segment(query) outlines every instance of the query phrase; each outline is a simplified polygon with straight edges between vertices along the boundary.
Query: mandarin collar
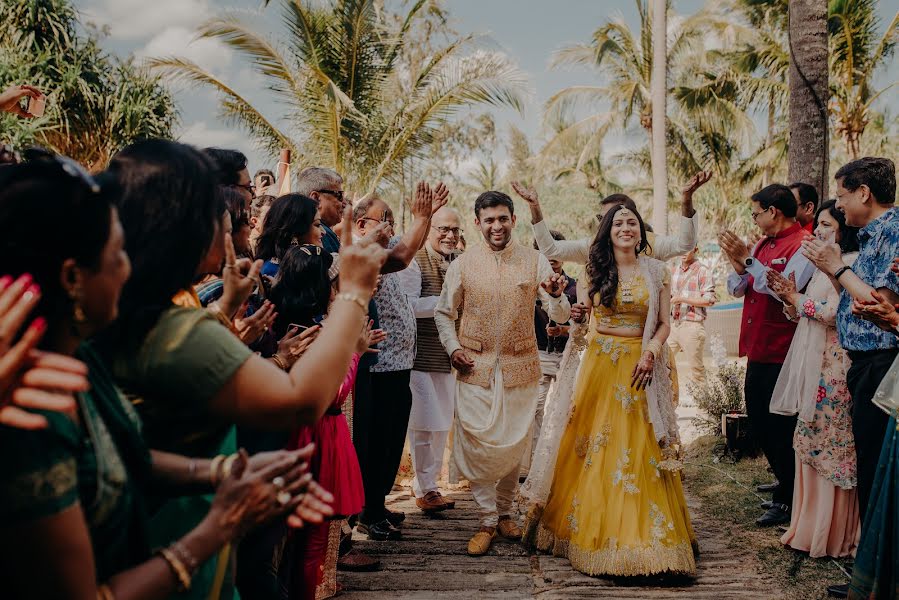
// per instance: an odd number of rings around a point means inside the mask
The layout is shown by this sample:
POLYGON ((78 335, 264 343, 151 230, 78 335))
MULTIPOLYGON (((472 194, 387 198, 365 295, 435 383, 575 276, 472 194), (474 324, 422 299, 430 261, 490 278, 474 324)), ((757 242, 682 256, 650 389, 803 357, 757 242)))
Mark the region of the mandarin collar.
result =
POLYGON ((790 236, 802 230, 801 226, 798 222, 794 222, 794 224, 778 233, 772 236, 766 236, 770 239, 782 239, 786 237, 790 236))

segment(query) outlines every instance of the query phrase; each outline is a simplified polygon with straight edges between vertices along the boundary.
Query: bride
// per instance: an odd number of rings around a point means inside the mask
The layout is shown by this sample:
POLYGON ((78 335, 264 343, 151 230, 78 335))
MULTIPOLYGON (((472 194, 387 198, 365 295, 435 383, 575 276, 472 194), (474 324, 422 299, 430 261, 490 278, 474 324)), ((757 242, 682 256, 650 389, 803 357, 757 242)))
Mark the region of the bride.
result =
POLYGON ((586 305, 594 314, 592 339, 585 339, 586 324, 576 327, 560 369, 558 392, 551 398, 529 478, 521 493, 530 506, 525 523, 525 540, 532 547, 568 558, 574 568, 589 575, 634 576, 667 573, 695 575, 695 538, 681 484, 676 457, 678 434, 672 399, 666 340, 669 333, 670 291, 668 270, 663 262, 640 255, 647 247, 645 227, 640 215, 620 205, 607 213, 591 246, 587 268, 589 287, 586 305), (583 362, 578 372, 578 353, 584 348, 583 362))

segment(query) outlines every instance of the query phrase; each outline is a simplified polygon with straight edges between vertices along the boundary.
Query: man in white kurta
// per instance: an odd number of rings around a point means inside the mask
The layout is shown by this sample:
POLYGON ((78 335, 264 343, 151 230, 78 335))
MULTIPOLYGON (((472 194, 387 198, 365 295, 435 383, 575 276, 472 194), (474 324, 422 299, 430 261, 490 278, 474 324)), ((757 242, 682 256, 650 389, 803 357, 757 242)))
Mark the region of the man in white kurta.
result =
POLYGON ((453 422, 456 383, 449 359, 440 341, 434 321, 434 316, 447 269, 456 253, 456 245, 461 233, 461 217, 455 209, 443 207, 434 214, 427 240, 410 265, 398 275, 412 307, 417 321, 417 346, 410 382, 413 400, 408 435, 414 475, 412 485, 418 508, 427 513, 438 512, 455 507, 454 503, 443 496, 438 486, 448 435, 453 422))
POLYGON ((469 542, 468 553, 473 556, 485 555, 497 533, 511 539, 520 538, 521 531, 511 516, 512 505, 518 486, 519 465, 527 446, 536 408, 541 373, 534 328, 533 309, 536 299, 540 299, 553 321, 564 322, 569 319, 570 305, 564 294, 564 278, 554 273, 547 259, 536 251, 511 241, 515 222, 514 207, 508 195, 492 191, 481 194, 475 204, 476 223, 486 243, 477 244, 449 265, 434 319, 443 345, 458 373, 451 477, 460 476, 468 480, 480 512, 481 528, 469 542))

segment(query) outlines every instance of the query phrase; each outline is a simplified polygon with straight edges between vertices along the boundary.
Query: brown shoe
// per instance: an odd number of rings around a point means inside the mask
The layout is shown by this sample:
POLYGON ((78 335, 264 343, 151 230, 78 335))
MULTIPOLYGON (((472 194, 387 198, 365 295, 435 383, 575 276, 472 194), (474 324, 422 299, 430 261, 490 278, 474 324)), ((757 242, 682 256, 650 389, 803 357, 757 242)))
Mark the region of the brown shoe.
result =
POLYGON ((381 570, 381 564, 379 559, 368 555, 363 554, 357 551, 351 551, 337 560, 337 571, 364 572, 372 572, 381 570))
POLYGON ((427 513, 434 513, 443 511, 448 508, 439 492, 435 491, 430 491, 422 498, 416 498, 416 506, 424 512, 427 513))
POLYGON ((497 529, 500 535, 507 539, 514 540, 519 540, 522 536, 522 531, 515 521, 509 516, 503 516, 499 518, 497 529))
POLYGON ((441 498, 446 506, 447 509, 454 509, 455 507, 455 501, 449 499, 441 495, 441 498))
POLYGON ((468 556, 484 556, 489 550, 493 541, 496 537, 496 528, 492 527, 482 527, 471 539, 468 544, 468 556))

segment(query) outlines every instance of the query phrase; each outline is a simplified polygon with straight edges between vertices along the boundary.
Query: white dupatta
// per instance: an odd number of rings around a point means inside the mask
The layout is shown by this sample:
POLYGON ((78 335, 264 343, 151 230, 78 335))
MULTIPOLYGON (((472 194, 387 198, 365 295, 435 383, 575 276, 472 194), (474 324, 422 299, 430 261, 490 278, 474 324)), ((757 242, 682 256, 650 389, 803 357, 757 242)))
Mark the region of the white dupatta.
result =
MULTIPOLYGON (((823 322, 817 319, 801 317, 774 389, 769 407, 770 413, 793 416, 798 414, 798 418, 804 422, 811 422, 814 418, 826 344, 828 328, 835 327, 835 312, 833 322, 823 322)), ((827 275, 820 271, 816 271, 811 279, 804 295, 813 301, 825 302, 835 311, 840 301, 840 296, 831 283, 827 275)), ((851 267, 858 253, 850 253, 843 256, 844 264, 851 267)), ((800 306, 795 308, 799 314, 805 309, 800 306)))
MULTIPOLYGON (((560 444, 569 420, 583 352, 588 344, 587 335, 589 328, 589 321, 582 324, 574 324, 571 328, 569 341, 564 352, 554 386, 546 401, 542 428, 534 453, 527 479, 520 489, 520 497, 529 505, 544 506, 548 499, 552 485, 560 444)), ((668 349, 666 344, 662 343, 662 354, 654 364, 653 382, 647 389, 648 412, 656 440, 665 446, 679 442, 676 416, 672 399, 668 349)), ((649 289, 649 304, 646 325, 644 329, 643 344, 644 350, 657 330, 663 279, 666 267, 662 261, 641 256, 639 260, 641 271, 649 289)))

